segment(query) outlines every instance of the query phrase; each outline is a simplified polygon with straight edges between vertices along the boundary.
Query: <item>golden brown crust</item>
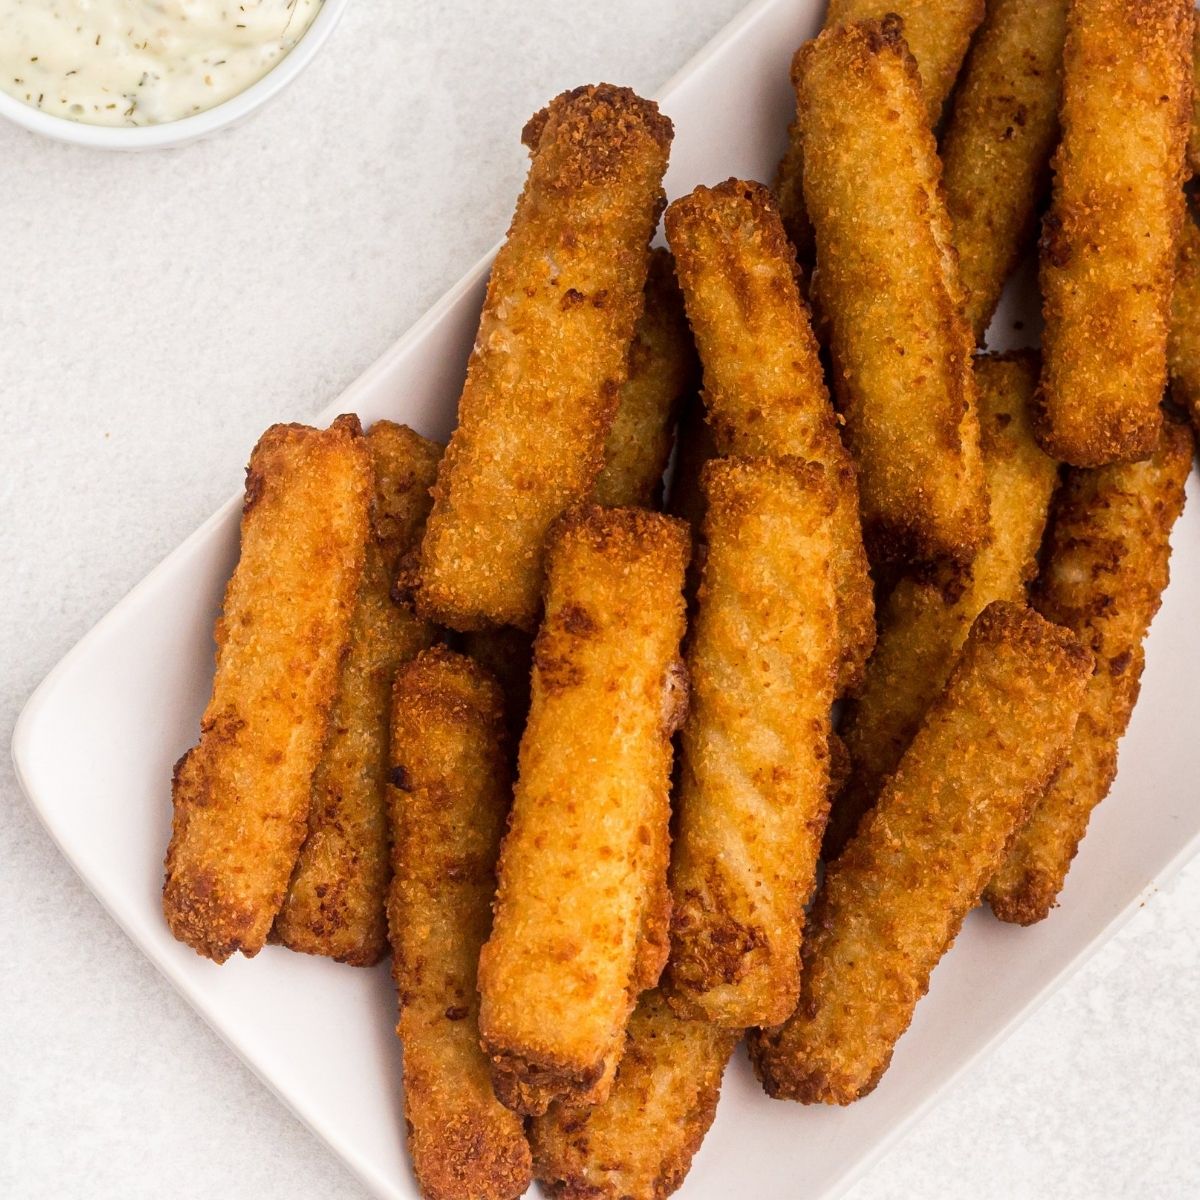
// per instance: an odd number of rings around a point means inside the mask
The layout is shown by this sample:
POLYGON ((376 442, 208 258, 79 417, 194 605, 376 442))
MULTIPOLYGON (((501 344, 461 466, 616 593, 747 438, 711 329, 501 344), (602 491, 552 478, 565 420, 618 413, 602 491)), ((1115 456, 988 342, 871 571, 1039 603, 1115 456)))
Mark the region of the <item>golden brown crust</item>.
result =
POLYGON ((607 1091, 621 1051, 623 1030, 639 990, 656 982, 667 951, 661 906, 667 865, 671 736, 681 720, 687 689, 678 655, 683 626, 682 581, 691 543, 684 523, 643 510, 583 507, 560 518, 548 541, 546 614, 535 644, 531 710, 521 745, 512 819, 502 852, 494 930, 480 957, 481 1031, 498 1097, 510 1107, 537 1114, 558 1096, 598 1103, 607 1091))
POLYGON ((551 1196, 563 1200, 664 1200, 681 1186, 694 1156, 715 1115, 722 1075, 740 1035, 707 1022, 680 1020, 656 991, 644 994, 629 1022, 625 1047, 609 1099, 593 1108, 556 1104, 543 1116, 533 1120, 530 1131, 535 1176, 551 1196))
POLYGON ((812 912, 804 946, 801 997, 795 1014, 785 1025, 753 1035, 750 1047, 755 1068, 769 1095, 816 1103, 847 1104, 869 1092, 882 1076, 938 961, 948 949, 1022 820, 1063 761, 1093 662, 1073 635, 1022 606, 997 600, 978 617, 942 696, 935 702, 875 808, 840 857, 829 866, 812 912))
POLYGON ((981 341, 994 313, 1003 285, 1033 240, 1038 203, 1049 183, 1049 162, 1058 134, 1058 118, 1067 0, 992 0, 963 72, 942 143, 946 200, 953 226, 967 318, 976 339, 981 341))
MULTIPOLYGON (((894 13, 901 19, 907 44, 918 66, 929 126, 935 127, 975 30, 984 16, 984 0, 830 0, 825 28, 868 19, 879 19, 894 13)), ((789 145, 778 171, 775 188, 783 221, 801 264, 810 269, 815 256, 813 233, 803 198, 803 147, 796 122, 789 127, 789 145)))
POLYGON ((403 426, 385 420, 374 425, 366 437, 375 477, 372 534, 368 539, 365 564, 322 757, 314 773, 307 832, 282 907, 275 921, 271 937, 296 951, 321 955, 354 965, 369 966, 379 961, 387 950, 385 903, 390 872, 384 794, 392 677, 399 666, 430 644, 434 630, 407 607, 390 599, 391 583, 399 559, 418 545, 431 502, 429 496, 442 448, 403 426))
POLYGON ((835 382, 859 476, 864 531, 873 559, 970 562, 985 530, 986 501, 971 369, 972 338, 963 316, 950 225, 941 192, 940 166, 922 102, 917 69, 894 19, 829 29, 799 51, 792 69, 805 152, 804 193, 817 238, 818 266, 812 289, 829 329, 835 382))
POLYGON ((1170 532, 1184 505, 1184 486, 1192 465, 1193 441, 1186 425, 1168 420, 1156 454, 1146 462, 1070 472, 1055 508, 1045 565, 1034 594, 1037 607, 1046 617, 1074 631, 1095 655, 1096 664, 1065 767, 1037 805, 986 893, 993 910, 1002 920, 1028 925, 1047 916, 1055 903, 1095 806, 1107 795, 1117 769, 1117 743, 1124 732, 1137 697, 1144 658, 1142 644, 1169 578, 1170 532))
POLYGON ((1194 428, 1200 430, 1200 233, 1193 215, 1189 210, 1184 217, 1180 236, 1172 301, 1172 314, 1168 342, 1168 364, 1172 398, 1189 413, 1194 428))
POLYGON ((770 192, 760 184, 732 179, 712 188, 701 187, 669 206, 665 221, 668 239, 675 253, 686 306, 703 363, 706 413, 718 453, 757 456, 794 456, 823 464, 835 499, 833 562, 841 644, 840 691, 855 689, 874 642, 873 592, 861 530, 856 472, 840 437, 826 386, 807 307, 797 288, 795 259, 770 192))
POLYGON ((795 1007, 804 907, 813 884, 828 805, 829 725, 838 663, 837 612, 830 555, 833 501, 821 466, 792 459, 727 458, 711 462, 704 471, 706 556, 698 613, 689 636, 688 668, 693 698, 681 742, 681 774, 675 801, 675 843, 671 866, 673 906, 670 959, 663 988, 677 1014, 736 1029, 782 1021, 795 1007))
POLYGON ((607 507, 635 506, 656 508, 661 497, 663 476, 671 451, 675 425, 684 399, 696 390, 699 369, 670 253, 658 247, 651 252, 644 311, 640 317, 629 350, 628 378, 622 387, 616 415, 606 443, 604 464, 594 484, 593 499, 607 507))
POLYGON ((495 681, 469 658, 435 647, 402 666, 395 677, 389 795, 394 878, 387 908, 400 1006, 397 1032, 403 1044, 406 1125, 414 1170, 425 1200, 509 1200, 524 1193, 531 1179, 531 1158, 521 1119, 499 1104, 492 1093, 487 1060, 479 1047, 476 966, 479 949, 488 934, 496 864, 509 798, 509 756, 505 743, 503 698, 495 681))
POLYGON ((1193 18, 1193 48, 1192 52, 1193 76, 1193 104, 1188 139, 1188 165, 1193 173, 1200 172, 1200 13, 1194 13, 1193 18))
POLYGON ((202 718, 200 742, 176 765, 173 782, 174 819, 163 892, 164 914, 174 936, 219 963, 238 950, 251 957, 262 948, 285 892, 307 825, 312 775, 320 756, 364 563, 372 489, 370 458, 356 418, 340 418, 325 432, 298 425, 275 425, 260 438, 247 470, 239 562, 226 590, 222 615, 216 625, 217 664, 211 697, 202 718))
POLYGON ((1190 0, 1073 0, 1068 12, 1061 113, 1062 139, 1054 157, 1053 199, 1043 228, 1040 267, 1044 319, 1040 436, 1048 454, 1079 467, 1145 458, 1154 450, 1161 426, 1160 403, 1166 380, 1166 346, 1176 245, 1182 217, 1185 147, 1191 111, 1193 9, 1190 0))
POLYGON ((670 124, 652 104, 623 89, 602 85, 563 93, 526 131, 536 148, 507 239, 496 258, 460 404, 459 421, 438 474, 433 509, 422 548, 418 605, 422 615, 461 631, 504 623, 533 628, 543 579, 543 547, 548 526, 566 507, 588 495, 603 461, 604 447, 627 369, 627 351, 643 302, 649 242, 661 211, 670 124))
POLYGON ((825 857, 835 857, 850 838, 919 727, 925 711, 940 692, 976 616, 993 600, 1025 600, 1026 586, 1036 572, 1036 561, 1058 475, 1057 466, 1038 446, 1033 429, 1032 400, 1038 379, 1039 359, 1035 352, 1025 351, 1005 356, 987 355, 974 360, 984 465, 990 497, 989 533, 975 560, 970 579, 948 591, 943 581, 902 577, 881 609, 880 635, 862 693, 846 710, 840 727, 852 765, 846 786, 834 802, 825 839, 825 857))

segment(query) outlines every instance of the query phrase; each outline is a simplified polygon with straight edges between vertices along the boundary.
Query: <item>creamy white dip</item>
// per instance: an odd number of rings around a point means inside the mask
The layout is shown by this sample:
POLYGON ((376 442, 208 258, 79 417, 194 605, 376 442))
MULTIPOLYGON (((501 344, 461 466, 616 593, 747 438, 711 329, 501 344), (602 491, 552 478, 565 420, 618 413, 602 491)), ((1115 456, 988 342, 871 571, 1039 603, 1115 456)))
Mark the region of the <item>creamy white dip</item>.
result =
POLYGON ((0 89, 35 108, 81 122, 100 125, 147 125, 173 121, 210 108, 241 92, 268 72, 300 39, 319 10, 321 0, 123 0, 0 0, 0 89))

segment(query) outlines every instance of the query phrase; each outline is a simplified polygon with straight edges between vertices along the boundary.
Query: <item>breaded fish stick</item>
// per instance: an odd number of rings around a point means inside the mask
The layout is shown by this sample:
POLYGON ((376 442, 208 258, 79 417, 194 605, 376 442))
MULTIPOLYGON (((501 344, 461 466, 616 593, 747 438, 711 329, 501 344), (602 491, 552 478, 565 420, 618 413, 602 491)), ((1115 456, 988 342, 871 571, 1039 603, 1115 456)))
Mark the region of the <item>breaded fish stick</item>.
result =
POLYGON ((994 313, 1004 284, 1033 241, 1038 203, 1049 183, 1049 162, 1059 133, 1058 119, 1067 0, 990 0, 987 16, 965 66, 942 142, 946 203, 952 222, 968 322, 977 341, 981 341, 994 313))
POLYGON ((321 755, 364 563, 373 485, 370 456, 356 417, 341 417, 325 432, 298 425, 275 425, 262 436, 249 461, 241 526, 241 551, 215 630, 217 657, 212 693, 201 721, 201 741, 176 764, 172 788, 175 820, 166 859, 162 909, 174 937, 219 963, 240 949, 249 958, 262 948, 285 893, 307 826, 313 773, 321 755))
POLYGON ((461 631, 503 623, 532 629, 541 596, 543 544, 549 524, 569 505, 587 496, 603 463, 604 449, 627 371, 628 350, 643 303, 649 244, 664 202, 662 184, 673 127, 652 103, 623 88, 600 85, 563 93, 528 123, 523 137, 533 153, 530 172, 505 243, 495 261, 459 407, 459 423, 440 468, 422 554, 418 605, 423 615, 461 631))
POLYGON ((1095 653, 1096 664, 1065 768, 1036 806, 986 893, 993 910, 1002 920, 1028 925, 1046 917, 1055 903, 1094 808, 1108 794, 1117 769, 1117 743, 1124 732, 1137 697, 1144 660, 1142 644, 1169 579, 1170 530, 1184 507, 1184 485, 1192 466, 1193 442, 1185 424, 1167 421, 1159 448, 1149 461, 1071 473, 1064 484, 1051 530, 1047 560, 1034 599, 1045 617, 1073 630, 1095 653))
POLYGON ((1189 0, 1070 0, 1064 58, 1061 143, 1054 157, 1053 199, 1044 224, 1040 262, 1044 320, 1040 436, 1048 453, 1075 466, 1090 467, 1148 457, 1157 443, 1161 424, 1160 402, 1166 382, 1166 349, 1177 240, 1182 217, 1185 147, 1191 116, 1193 8, 1189 0))
POLYGON ((442 448, 401 425, 382 420, 366 435, 374 469, 375 493, 372 536, 368 537, 365 564, 323 755, 314 773, 308 830, 271 937, 294 950, 366 967, 379 961, 387 949, 385 902, 390 871, 384 792, 392 679, 397 668, 431 643, 434 629, 389 595, 398 560, 418 544, 430 504, 428 491, 434 480, 442 448))
POLYGON ((1074 636, 1021 606, 997 600, 978 617, 947 684, 869 816, 841 856, 828 867, 805 938, 800 1003, 787 1024, 752 1036, 752 1062, 769 1095, 812 1103, 848 1104, 871 1091, 884 1073, 938 962, 953 942, 966 915, 975 904, 1011 838, 1064 759, 1093 661, 1074 636))
POLYGON ((1057 464, 1040 450, 1034 435, 1032 405, 1039 369, 1037 352, 1025 351, 1006 356, 985 356, 975 359, 984 466, 990 497, 989 533, 975 560, 970 581, 948 595, 938 581, 901 578, 882 607, 879 642, 867 668, 865 688, 844 714, 841 731, 852 765, 845 788, 833 804, 825 840, 825 857, 834 858, 851 836, 913 738, 929 706, 940 693, 975 618, 993 600, 1025 601, 1026 585, 1036 573, 1036 561, 1058 475, 1057 464))
POLYGON ((796 264, 771 193, 760 184, 731 179, 713 188, 701 187, 670 205, 664 222, 675 255, 684 298, 703 364, 706 410, 718 452, 724 455, 794 456, 823 464, 835 501, 832 552, 841 650, 839 690, 852 690, 859 682, 874 641, 873 591, 861 531, 857 482, 853 465, 840 439, 806 305, 796 285, 796 264))
POLYGON ((1172 315, 1168 343, 1168 365, 1172 396, 1190 415, 1194 428, 1200 430, 1200 232, 1191 213, 1187 212, 1184 217, 1179 243, 1172 303, 1172 315))
POLYGON ((864 533, 873 558, 970 561, 982 538, 986 520, 986 500, 971 368, 972 337, 963 317, 949 223, 940 192, 940 166, 922 102, 916 68, 896 21, 889 19, 827 31, 801 49, 792 68, 805 153, 805 195, 817 237, 818 269, 813 288, 830 331, 835 380, 859 474, 864 533))
POLYGON ((671 451, 675 426, 684 398, 695 390, 699 371, 671 256, 665 249, 655 248, 651 253, 643 313, 637 324, 629 352, 628 378, 621 389, 619 403, 605 449, 605 460, 592 492, 596 503, 612 507, 630 506, 655 507, 661 497, 663 476, 671 451))
POLYGON ((629 1022, 625 1049, 609 1098, 592 1108, 558 1104, 530 1124, 535 1176, 550 1196, 569 1200, 663 1200, 679 1188, 715 1116, 723 1072, 741 1034, 707 1022, 683 1020, 674 1015, 658 991, 645 992, 629 1022))
MULTIPOLYGON (((936 127, 977 25, 984 19, 984 0, 830 0, 825 28, 896 14, 902 19, 906 42, 919 68, 929 127, 936 127)), ((803 184, 803 149, 795 123, 789 129, 789 147, 780 166, 775 189, 785 225, 803 266, 811 267, 814 253, 812 230, 804 205, 803 184)))
POLYGON ((735 1029, 782 1022, 795 1006, 805 903, 812 889, 828 804, 830 710, 834 699, 838 657, 835 581, 830 560, 833 500, 822 467, 795 459, 726 459, 712 461, 704 471, 706 556, 697 617, 690 631, 687 661, 693 696, 681 743, 682 768, 675 804, 676 830, 670 873, 673 902, 670 956, 663 986, 676 1013, 735 1029))
POLYGON ((477 957, 490 925, 496 862, 510 796, 509 756, 505 743, 503 698, 496 683, 469 658, 435 647, 400 668, 395 680, 389 797, 393 835, 393 879, 388 907, 394 974, 401 1004, 397 1032, 403 1044, 406 1122, 413 1167, 425 1200, 508 1200, 524 1193, 531 1179, 531 1158, 521 1119, 499 1103, 492 1094, 488 1063, 478 1044, 477 957))
POLYGON ((667 870, 671 738, 686 708, 686 679, 678 656, 683 627, 682 583, 691 544, 684 523, 643 510, 584 507, 565 514, 548 541, 545 615, 535 645, 531 711, 522 740, 512 816, 502 852, 493 932, 480 957, 481 1033, 498 1098, 517 1111, 539 1114, 557 1097, 596 1103, 606 1095, 623 1045, 623 1030, 640 992, 656 985, 666 956, 669 901, 667 870))

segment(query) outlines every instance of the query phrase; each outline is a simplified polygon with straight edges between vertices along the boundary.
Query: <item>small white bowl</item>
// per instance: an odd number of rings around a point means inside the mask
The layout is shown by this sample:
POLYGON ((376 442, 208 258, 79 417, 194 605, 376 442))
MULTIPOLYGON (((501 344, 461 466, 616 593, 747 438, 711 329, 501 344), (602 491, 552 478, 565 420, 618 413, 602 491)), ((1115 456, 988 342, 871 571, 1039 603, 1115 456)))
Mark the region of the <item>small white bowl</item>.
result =
POLYGON ((321 7, 307 30, 293 48, 260 79, 241 92, 207 110, 175 121, 139 126, 100 126, 75 121, 34 108, 0 91, 0 116, 22 127, 57 141, 101 149, 118 150, 138 150, 176 147, 208 136, 240 121, 266 104, 298 76, 317 54, 338 23, 350 0, 323 0, 321 7))

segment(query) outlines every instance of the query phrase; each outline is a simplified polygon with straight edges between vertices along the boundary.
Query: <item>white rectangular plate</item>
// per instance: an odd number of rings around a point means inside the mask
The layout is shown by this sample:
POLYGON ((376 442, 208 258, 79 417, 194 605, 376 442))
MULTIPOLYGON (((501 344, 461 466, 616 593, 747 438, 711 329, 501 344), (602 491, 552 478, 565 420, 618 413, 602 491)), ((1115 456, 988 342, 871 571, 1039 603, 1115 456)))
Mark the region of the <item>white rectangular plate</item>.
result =
MULTIPOLYGON (((238 501, 234 498, 147 577, 67 655, 31 698, 17 727, 13 756, 26 794, 64 854, 126 932, 245 1061, 382 1198, 417 1197, 405 1157, 394 999, 386 970, 360 971, 270 947, 256 959, 214 967, 171 939, 160 913, 161 863, 169 832, 171 764, 195 739, 212 672, 211 628, 237 548, 238 501)), ((730 1069, 718 1118, 682 1194, 693 1200, 752 1195, 761 1200, 832 1197, 869 1164, 957 1074, 1006 1032, 1111 933, 1146 893, 1197 846, 1200 816, 1187 783, 1200 775, 1200 741, 1183 733, 1200 726, 1200 694, 1191 665, 1200 660, 1200 514, 1194 499, 1177 532, 1172 584, 1151 638, 1142 699, 1123 747, 1118 785, 1095 819, 1058 911, 1043 926, 1024 931, 975 913, 943 966, 877 1093, 847 1110, 805 1108, 764 1098, 741 1058, 730 1069)), ((744 11, 659 97, 678 128, 667 189, 673 196, 734 174, 771 180, 792 108, 787 68, 792 51, 818 24, 821 0, 763 0, 744 11)), ((488 263, 481 263, 320 417, 323 422, 344 411, 403 420, 429 436, 447 436, 474 332, 488 263)), ((1036 325, 1036 312, 1017 286, 996 326, 1011 329, 1017 315, 1036 325)))

